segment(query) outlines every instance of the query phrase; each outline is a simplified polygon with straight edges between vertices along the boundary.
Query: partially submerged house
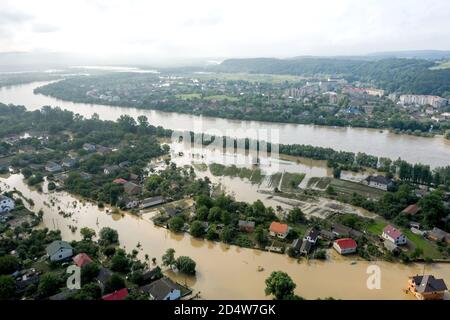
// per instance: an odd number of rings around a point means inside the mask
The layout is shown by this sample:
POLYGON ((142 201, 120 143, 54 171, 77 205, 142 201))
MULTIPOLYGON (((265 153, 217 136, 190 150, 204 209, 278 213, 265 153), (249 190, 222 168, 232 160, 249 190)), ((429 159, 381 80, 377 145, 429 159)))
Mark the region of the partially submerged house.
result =
POLYGON ((140 288, 141 292, 149 294, 150 300, 176 300, 180 299, 181 295, 181 289, 179 285, 175 283, 167 277, 164 277, 140 288))
POLYGON ((371 187, 386 191, 393 185, 393 181, 390 179, 383 176, 370 176, 366 178, 365 183, 366 184, 371 187))
POLYGON ((447 291, 447 287, 443 279, 437 279, 432 275, 425 275, 421 276, 417 275, 416 276, 410 277, 408 283, 408 291, 414 294, 417 299, 422 300, 442 300, 444 297, 445 291, 447 291))
POLYGON ((357 248, 357 244, 355 240, 351 238, 341 238, 343 239, 338 239, 333 242, 333 247, 339 254, 343 255, 350 254, 356 252, 357 248))
POLYGON ((155 197, 147 198, 143 200, 142 199, 141 206, 143 208, 149 208, 163 204, 166 202, 165 198, 161 196, 157 196, 155 197))

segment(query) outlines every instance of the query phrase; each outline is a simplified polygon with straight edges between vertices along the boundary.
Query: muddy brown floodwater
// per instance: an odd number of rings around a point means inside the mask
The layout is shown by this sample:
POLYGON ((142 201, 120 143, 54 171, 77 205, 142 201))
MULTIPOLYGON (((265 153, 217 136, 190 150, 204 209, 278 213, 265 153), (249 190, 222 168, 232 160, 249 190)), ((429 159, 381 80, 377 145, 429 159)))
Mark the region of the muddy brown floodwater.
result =
POLYGON ((413 299, 402 291, 406 286, 408 276, 426 272, 442 278, 450 284, 450 264, 433 264, 424 266, 420 264, 403 265, 384 262, 375 262, 357 261, 353 263, 353 258, 343 258, 329 250, 329 260, 323 262, 313 261, 299 263, 295 260, 283 255, 221 244, 193 238, 188 235, 175 235, 162 228, 155 227, 147 215, 139 217, 128 214, 111 215, 92 204, 78 199, 64 192, 48 192, 45 185, 43 194, 31 189, 23 182, 22 175, 16 175, 0 178, 0 186, 2 190, 15 188, 34 201, 34 211, 44 210, 43 225, 51 229, 60 229, 64 240, 80 239, 79 230, 83 227, 90 227, 98 232, 103 227, 108 226, 119 231, 120 245, 131 251, 140 242, 140 257, 146 254, 159 260, 167 248, 174 248, 177 255, 188 255, 197 262, 197 277, 186 277, 170 274, 175 279, 190 286, 205 299, 268 299, 264 294, 264 281, 272 271, 282 270, 288 273, 297 285, 296 293, 308 299, 331 297, 342 299, 413 299), (381 271, 381 289, 368 290, 366 283, 369 276, 366 272, 369 265, 377 265, 381 271), (74 214, 69 218, 64 218, 57 212, 61 211, 74 214), (79 227, 75 233, 70 232, 70 225, 79 227), (259 266, 265 269, 261 272, 256 271, 259 266))

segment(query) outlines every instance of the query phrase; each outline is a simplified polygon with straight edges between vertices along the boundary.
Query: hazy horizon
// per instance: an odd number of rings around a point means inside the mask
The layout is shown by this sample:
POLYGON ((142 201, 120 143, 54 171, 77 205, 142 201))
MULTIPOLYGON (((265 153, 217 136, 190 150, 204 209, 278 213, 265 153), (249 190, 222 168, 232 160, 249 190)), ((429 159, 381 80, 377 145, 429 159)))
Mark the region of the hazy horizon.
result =
POLYGON ((450 50, 450 2, 445 0, 359 1, 355 0, 283 1, 182 1, 178 0, 149 2, 140 0, 124 1, 112 0, 68 0, 64 1, 46 0, 37 1, 25 0, 2 0, 0 4, 0 53, 18 52, 39 55, 50 53, 93 60, 101 60, 119 63, 186 60, 212 58, 249 57, 287 57, 308 55, 323 56, 346 56, 363 55, 375 52, 414 50, 450 50))

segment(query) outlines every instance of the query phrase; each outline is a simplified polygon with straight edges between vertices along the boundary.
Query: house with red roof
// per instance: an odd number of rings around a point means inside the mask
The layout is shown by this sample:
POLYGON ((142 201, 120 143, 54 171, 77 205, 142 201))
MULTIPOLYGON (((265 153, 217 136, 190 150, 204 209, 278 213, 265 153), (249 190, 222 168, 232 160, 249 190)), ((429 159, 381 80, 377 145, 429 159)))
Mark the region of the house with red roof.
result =
POLYGON ((392 226, 393 225, 387 225, 383 230, 382 236, 384 239, 393 243, 396 245, 403 245, 407 243, 407 239, 405 235, 398 229, 392 226))
POLYGON ((276 237, 284 239, 288 235, 289 231, 289 227, 287 224, 283 224, 278 222, 273 221, 275 222, 272 222, 269 228, 270 235, 273 237, 276 237))
POLYGON ((341 238, 343 239, 338 239, 333 242, 333 247, 338 253, 342 255, 349 254, 356 252, 357 246, 357 244, 355 240, 351 238, 341 238))
POLYGON ((413 215, 417 214, 420 210, 420 209, 417 204, 412 204, 405 208, 401 213, 403 213, 407 215, 413 215))
POLYGON ((75 264, 76 265, 81 268, 87 264, 91 263, 94 261, 85 253, 80 253, 72 258, 72 259, 75 264))
POLYGON ((123 185, 127 183, 128 181, 122 178, 116 178, 118 179, 114 179, 113 182, 113 183, 117 184, 121 184, 123 185))
POLYGON ((122 288, 124 289, 121 289, 112 293, 105 295, 102 298, 102 300, 112 301, 123 300, 128 296, 128 289, 126 288, 122 288))

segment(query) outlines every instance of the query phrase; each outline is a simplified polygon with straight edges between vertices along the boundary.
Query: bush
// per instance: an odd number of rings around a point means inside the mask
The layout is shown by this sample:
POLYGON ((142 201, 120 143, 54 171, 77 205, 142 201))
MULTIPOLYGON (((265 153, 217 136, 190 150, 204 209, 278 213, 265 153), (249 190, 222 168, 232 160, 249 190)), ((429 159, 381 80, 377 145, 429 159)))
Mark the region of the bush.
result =
POLYGON ((125 288, 125 282, 123 278, 117 274, 113 274, 106 282, 105 285, 105 289, 104 287, 105 294, 114 292, 115 291, 125 288))
POLYGON ((192 222, 190 228, 190 234, 195 237, 199 237, 203 236, 204 232, 204 228, 201 222, 196 220, 197 221, 192 222))
POLYGON ((0 300, 4 300, 11 299, 14 297, 16 286, 14 279, 10 276, 1 275, 0 278, 0 300))
POLYGON ((196 271, 196 262, 189 257, 185 256, 181 256, 176 259, 176 266, 179 271, 183 273, 191 275, 195 275, 196 271))
POLYGON ((184 225, 184 221, 182 217, 177 216, 172 218, 169 221, 169 229, 174 232, 180 232, 182 229, 184 225))

